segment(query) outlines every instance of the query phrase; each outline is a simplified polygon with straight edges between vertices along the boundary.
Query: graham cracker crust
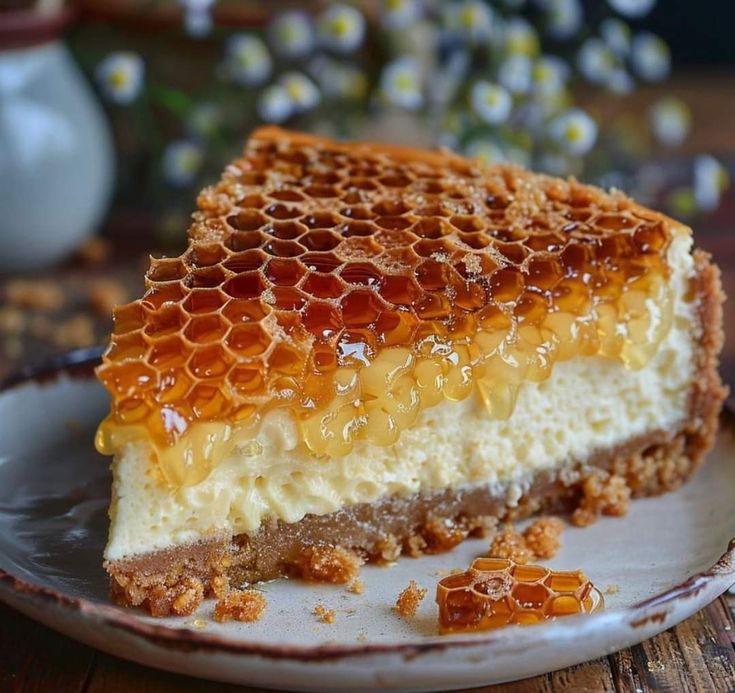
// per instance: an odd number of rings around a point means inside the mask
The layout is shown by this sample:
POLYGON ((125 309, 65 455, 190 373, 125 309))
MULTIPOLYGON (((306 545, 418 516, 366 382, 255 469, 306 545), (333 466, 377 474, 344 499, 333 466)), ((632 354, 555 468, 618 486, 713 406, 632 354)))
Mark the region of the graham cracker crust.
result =
POLYGON ((448 550, 470 536, 484 535, 499 521, 520 519, 539 513, 573 512, 572 521, 580 525, 589 524, 599 514, 624 515, 629 497, 654 496, 677 488, 691 476, 714 443, 720 410, 726 393, 717 371, 718 355, 723 344, 722 305, 724 300, 718 268, 710 262, 709 255, 697 249, 694 254, 697 271, 691 290, 699 299, 697 370, 690 397, 689 417, 677 431, 652 431, 611 449, 599 450, 587 460, 573 461, 561 470, 537 473, 516 505, 509 505, 506 492, 493 494, 485 487, 385 499, 369 504, 361 504, 326 515, 307 515, 297 523, 267 522, 254 536, 244 535, 210 540, 104 564, 111 577, 111 595, 118 604, 143 607, 155 616, 192 614, 204 596, 213 596, 224 579, 235 586, 291 574, 336 582, 347 582, 354 577, 359 560, 388 563, 403 553, 413 556, 448 550))

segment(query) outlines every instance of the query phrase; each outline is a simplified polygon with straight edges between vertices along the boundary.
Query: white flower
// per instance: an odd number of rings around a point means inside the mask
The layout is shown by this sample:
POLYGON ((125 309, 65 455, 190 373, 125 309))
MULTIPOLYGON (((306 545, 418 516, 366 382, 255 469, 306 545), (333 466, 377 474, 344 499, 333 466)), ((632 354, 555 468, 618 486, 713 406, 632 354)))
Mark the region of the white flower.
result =
POLYGON ((595 144, 598 128, 594 120, 583 109, 571 109, 554 119, 550 125, 550 136, 567 153, 577 156, 586 155, 595 144))
POLYGON ((573 37, 580 30, 583 20, 583 11, 579 0, 544 0, 543 5, 547 13, 547 31, 549 35, 558 40, 565 40, 573 37))
POLYGON ((532 75, 533 63, 529 57, 522 55, 512 55, 503 60, 498 69, 498 80, 501 85, 514 94, 525 94, 530 90, 532 81, 532 75))
POLYGON ((96 78, 105 97, 113 103, 122 104, 127 104, 136 99, 142 89, 145 67, 143 60, 139 55, 131 52, 115 52, 107 56, 97 67, 95 73, 96 78))
POLYGON ((491 36, 493 25, 493 13, 489 6, 480 0, 464 0, 459 3, 448 4, 445 13, 445 23, 450 30, 464 40, 470 43, 479 43, 487 39, 491 36))
POLYGON ((458 92, 465 82, 467 70, 470 64, 470 57, 468 51, 461 49, 454 49, 446 59, 432 70, 432 78, 427 85, 431 102, 438 104, 448 104, 454 100, 458 92))
POLYGON ((502 150, 494 141, 483 138, 477 138, 468 143, 464 150, 465 154, 469 157, 478 160, 487 165, 498 164, 502 163, 506 160, 502 150))
POLYGON ((270 44, 275 54, 288 59, 302 58, 310 53, 315 44, 314 28, 310 17, 304 12, 296 10, 284 12, 273 19, 268 27, 268 35, 270 44))
POLYGON ((384 10, 381 19, 382 24, 387 28, 393 30, 404 29, 408 27, 420 18, 422 13, 422 8, 419 0, 383 0, 384 10))
POLYGON ((601 23, 600 28, 600 32, 603 39, 607 45, 617 56, 624 57, 627 55, 630 49, 631 37, 631 31, 629 26, 622 21, 616 18, 608 18, 601 23))
POLYGON ((278 83, 284 88, 293 106, 294 112, 303 112, 311 109, 319 103, 321 96, 318 88, 307 76, 302 73, 296 72, 290 72, 281 76, 278 83))
POLYGON ((259 115, 265 122, 281 123, 288 119, 294 112, 294 106, 285 87, 279 84, 275 84, 268 87, 262 91, 257 100, 256 107, 259 115))
POLYGON ((582 44, 577 55, 577 68, 584 78, 594 84, 603 85, 608 84, 613 73, 617 66, 617 61, 610 47, 599 38, 590 38, 582 44))
POLYGON ((537 93, 542 94, 553 95, 564 89, 567 80, 569 76, 569 68, 563 60, 555 56, 547 55, 543 55, 533 64, 532 73, 533 90, 537 93))
POLYGON ((651 128, 654 136, 662 145, 673 147, 682 143, 687 137, 691 123, 691 112, 684 102, 677 98, 669 97, 660 100, 653 105, 649 113, 651 128))
POLYGON ((635 85, 633 80, 629 73, 623 68, 616 68, 610 75, 606 86, 613 92, 617 94, 623 95, 631 93, 634 89, 635 85))
POLYGON ((215 0, 179 0, 184 9, 184 25, 188 34, 197 37, 205 36, 210 33, 213 25, 211 10, 215 0))
POLYGON ((535 56, 539 51, 539 38, 533 26, 525 20, 520 18, 514 18, 506 23, 503 28, 503 37, 506 51, 511 54, 519 54, 529 56, 535 56))
POLYGON ((253 35, 245 34, 237 34, 230 38, 226 46, 227 58, 227 64, 230 76, 239 84, 247 86, 256 86, 265 82, 271 74, 272 66, 272 60, 265 45, 261 39, 253 35))
POLYGON ((319 39, 324 47, 339 53, 349 53, 359 48, 363 41, 366 29, 365 20, 361 12, 354 7, 342 4, 331 4, 317 17, 317 27, 319 39))
POLYGON ((179 140, 169 144, 164 151, 162 162, 163 173, 166 181, 171 185, 177 187, 185 187, 194 182, 204 160, 204 155, 201 147, 191 141, 179 140))
POLYGON ((617 12, 627 17, 634 18, 639 18, 644 16, 649 13, 656 3, 656 0, 608 0, 608 4, 617 12))
POLYGON ((660 81, 667 77, 670 71, 671 63, 670 51, 666 43, 656 35, 646 32, 635 35, 632 42, 630 58, 633 69, 642 79, 650 81, 660 81))
POLYGON ((318 55, 309 62, 307 70, 319 85, 323 94, 329 97, 352 99, 362 99, 367 95, 368 87, 368 81, 364 72, 359 68, 353 65, 339 62, 330 57, 323 55, 318 55))
POLYGON ((401 57, 391 62, 385 66, 381 74, 380 83, 381 92, 389 103, 406 109, 413 110, 420 108, 423 104, 422 83, 419 66, 416 60, 410 57, 401 57))
POLYGON ((470 97, 472 108, 476 115, 485 123, 494 125, 505 122, 511 114, 512 108, 512 98, 508 91, 501 86, 480 79, 472 86, 470 97))
POLYGON ((723 191, 727 188, 729 181, 727 171, 715 158, 709 155, 702 155, 697 157, 694 163, 694 197, 698 210, 706 212, 714 211, 718 205, 723 191))
POLYGON ((214 104, 210 102, 204 102, 197 105, 187 117, 187 131, 194 137, 198 137, 205 138, 211 135, 221 124, 221 113, 218 107, 214 104))

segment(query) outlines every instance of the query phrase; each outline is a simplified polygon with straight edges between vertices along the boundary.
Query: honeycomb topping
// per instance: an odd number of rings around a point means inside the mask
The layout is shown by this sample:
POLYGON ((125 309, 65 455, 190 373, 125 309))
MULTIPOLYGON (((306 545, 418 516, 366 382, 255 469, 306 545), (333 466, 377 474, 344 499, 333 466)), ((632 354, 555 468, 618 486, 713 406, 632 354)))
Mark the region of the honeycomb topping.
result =
POLYGON ((604 602, 602 595, 581 571, 553 571, 539 565, 520 565, 509 559, 491 558, 479 558, 474 561, 468 571, 447 576, 438 583, 436 598, 439 608, 439 625, 441 633, 450 633, 489 630, 511 624, 529 625, 560 616, 593 612, 603 608, 604 602))
POLYGON ((234 437, 253 436, 264 413, 286 407, 300 426, 303 443, 315 456, 345 456, 359 439, 389 446, 425 409, 445 400, 462 400, 475 390, 493 418, 508 418, 521 383, 547 379, 555 362, 595 353, 622 360, 627 367, 640 369, 655 352, 672 322, 666 256, 673 223, 623 196, 505 166, 483 167, 454 155, 380 146, 343 144, 266 127, 252 136, 242 157, 228 166, 220 182, 200 194, 187 249, 180 257, 152 259, 143 298, 116 309, 113 337, 97 375, 113 396, 112 414, 99 430, 98 448, 111 453, 126 436, 141 435, 154 442, 164 478, 175 485, 195 483, 205 476, 234 437))

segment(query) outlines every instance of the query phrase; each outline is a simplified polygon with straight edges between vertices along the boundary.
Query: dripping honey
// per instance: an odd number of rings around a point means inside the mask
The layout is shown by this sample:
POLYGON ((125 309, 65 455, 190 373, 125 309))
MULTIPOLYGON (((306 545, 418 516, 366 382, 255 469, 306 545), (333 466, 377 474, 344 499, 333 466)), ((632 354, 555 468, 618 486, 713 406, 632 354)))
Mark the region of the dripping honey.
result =
POLYGON ((541 178, 510 168, 480 169, 453 157, 444 169, 429 161, 395 161, 389 153, 254 141, 216 187, 201 194, 199 217, 191 229, 189 249, 178 258, 152 260, 144 298, 116 309, 113 338, 98 375, 113 396, 112 413, 101 427, 97 445, 111 453, 121 441, 143 434, 166 460, 164 475, 173 484, 195 483, 247 432, 255 433, 259 417, 273 408, 286 408, 299 424, 304 444, 317 456, 347 455, 359 439, 388 446, 426 409, 445 399, 459 401, 476 391, 493 418, 510 417, 520 385, 548 378, 555 363, 588 354, 620 359, 628 368, 639 369, 651 358, 670 327, 672 306, 666 260, 670 234, 662 219, 622 198, 614 198, 579 184, 541 178))

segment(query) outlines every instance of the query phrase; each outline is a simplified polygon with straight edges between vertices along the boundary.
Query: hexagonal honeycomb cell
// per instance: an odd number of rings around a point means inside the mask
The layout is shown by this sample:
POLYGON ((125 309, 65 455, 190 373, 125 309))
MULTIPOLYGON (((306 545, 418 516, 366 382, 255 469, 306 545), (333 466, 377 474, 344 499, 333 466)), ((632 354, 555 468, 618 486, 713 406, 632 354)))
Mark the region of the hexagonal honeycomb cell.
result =
POLYGON ((456 155, 376 145, 340 143, 268 127, 254 132, 241 158, 229 165, 219 183, 200 193, 186 251, 180 257, 151 260, 143 298, 115 310, 115 331, 97 375, 113 396, 112 412, 98 433, 98 448, 110 453, 129 437, 142 436, 154 443, 164 477, 175 486, 202 479, 221 452, 207 442, 215 421, 228 429, 214 436, 224 446, 233 428, 253 430, 265 412, 286 407, 300 426, 303 442, 315 456, 347 455, 359 439, 388 446, 426 409, 444 400, 461 400, 477 390, 491 417, 509 417, 521 383, 547 379, 555 363, 581 355, 602 355, 621 360, 628 368, 641 368, 654 354, 672 321, 666 257, 672 222, 621 195, 507 166, 485 167, 456 155))
POLYGON ((604 608, 603 596, 582 571, 554 571, 538 565, 520 565, 509 559, 489 558, 477 558, 468 571, 447 576, 438 583, 436 597, 439 610, 439 625, 441 634, 495 629, 511 624, 530 625, 558 617, 581 613, 590 613, 604 608))

